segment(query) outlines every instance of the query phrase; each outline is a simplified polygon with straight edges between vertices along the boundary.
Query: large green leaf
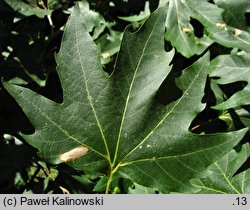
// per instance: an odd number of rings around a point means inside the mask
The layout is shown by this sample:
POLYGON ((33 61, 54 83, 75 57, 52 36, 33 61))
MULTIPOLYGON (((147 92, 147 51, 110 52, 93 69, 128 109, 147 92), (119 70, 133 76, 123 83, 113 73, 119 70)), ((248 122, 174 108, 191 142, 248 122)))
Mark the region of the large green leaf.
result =
POLYGON ((51 15, 51 13, 52 11, 46 8, 47 7, 41 8, 37 5, 37 1, 35 0, 26 1, 22 0, 5 0, 6 3, 10 6, 16 11, 17 11, 22 14, 26 16, 30 16, 35 15, 40 18, 44 18, 47 15, 51 15))
POLYGON ((91 38, 84 25, 78 5, 71 15, 66 25, 60 51, 56 58, 58 66, 58 71, 63 91, 63 104, 58 104, 26 88, 11 84, 5 83, 6 88, 21 106, 35 128, 35 132, 31 135, 22 135, 27 141, 39 150, 41 157, 50 162, 56 164, 66 162, 79 169, 90 171, 98 170, 106 173, 108 178, 105 192, 109 192, 112 179, 117 179, 118 176, 128 178, 139 184, 156 189, 161 192, 179 191, 189 189, 189 180, 205 170, 208 166, 231 150, 242 138, 246 131, 246 129, 229 133, 202 135, 193 134, 188 129, 193 119, 205 106, 201 102, 205 85, 210 56, 207 54, 184 71, 176 83, 183 93, 179 99, 165 106, 161 105, 156 98, 157 91, 163 81, 169 73, 171 68, 169 65, 175 52, 164 52, 164 28, 166 16, 166 7, 159 8, 136 33, 131 31, 129 26, 125 31, 114 71, 109 77, 102 71, 100 61, 100 51, 91 38))
POLYGON ((195 179, 191 180, 192 184, 199 189, 198 193, 204 193, 209 194, 207 193, 236 194, 250 194, 250 169, 244 171, 236 175, 235 174, 242 164, 247 160, 250 155, 250 149, 249 144, 244 144, 240 152, 238 153, 234 150, 230 151, 229 153, 209 167, 209 175, 205 178, 199 179, 195 179))
POLYGON ((214 107, 214 108, 219 109, 227 109, 236 107, 244 105, 250 104, 250 54, 246 53, 242 53, 229 55, 221 55, 217 57, 211 62, 210 71, 209 73, 210 77, 215 77, 219 78, 215 80, 216 83, 221 84, 228 84, 233 83, 239 81, 246 81, 247 85, 244 89, 237 92, 224 102, 221 103, 214 107))

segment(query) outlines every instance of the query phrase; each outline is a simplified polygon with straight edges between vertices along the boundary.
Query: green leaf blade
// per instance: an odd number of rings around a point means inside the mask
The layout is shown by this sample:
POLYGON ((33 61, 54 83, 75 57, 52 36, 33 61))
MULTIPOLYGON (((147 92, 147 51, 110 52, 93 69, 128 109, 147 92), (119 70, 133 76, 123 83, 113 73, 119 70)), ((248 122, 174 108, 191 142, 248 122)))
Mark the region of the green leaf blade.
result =
MULTIPOLYGON (((249 5, 244 1, 245 8, 242 3, 229 1, 228 2, 217 0, 218 5, 210 3, 206 1, 194 0, 169 0, 168 13, 166 23, 166 32, 165 37, 176 49, 179 52, 184 56, 188 58, 196 54, 200 54, 206 50, 214 41, 226 47, 239 48, 249 53, 250 46, 249 37, 250 39, 249 27, 243 27, 237 28, 235 24, 230 25, 224 21, 223 16, 224 13, 232 15, 238 18, 236 14, 240 13, 241 20, 249 5), (196 28, 191 24, 191 18, 199 21, 205 28, 201 37, 196 37, 195 32, 196 28), (241 11, 231 13, 234 7, 241 9, 241 11), (223 8, 217 7, 222 5, 221 1, 226 4, 222 7, 226 9, 223 14, 223 8)), ((199 32, 201 32, 199 28, 199 32)))
POLYGON ((190 10, 189 8, 184 2, 176 0, 170 0, 169 3, 167 20, 166 21, 166 39, 171 41, 172 45, 176 47, 178 51, 187 57, 190 57, 195 54, 196 50, 195 38, 194 37, 193 29, 192 25, 188 22, 190 15, 190 10))
POLYGON ((249 183, 250 185, 249 169, 244 171, 239 174, 235 175, 236 172, 240 167, 247 159, 250 155, 250 149, 249 144, 244 144, 240 152, 238 153, 234 150, 231 151, 221 159, 217 161, 209 167, 208 171, 209 175, 207 177, 199 179, 195 179, 191 180, 192 184, 199 189, 198 193, 209 193, 232 194, 244 194, 249 193, 249 183))
POLYGON ((19 0, 5 0, 6 3, 10 6, 16 11, 17 11, 22 14, 26 16, 30 16, 35 15, 40 18, 44 18, 47 15, 51 15, 52 11, 48 9, 43 9, 39 7, 38 8, 37 1, 34 1, 31 5, 31 2, 26 2, 19 0))
POLYGON ((126 153, 132 149, 138 142, 138 131, 142 132, 143 127, 149 111, 152 107, 155 100, 155 95, 159 87, 170 71, 169 65, 175 51, 165 52, 164 47, 164 41, 163 37, 164 33, 164 24, 166 15, 166 11, 163 7, 156 13, 151 16, 146 23, 145 26, 135 33, 129 32, 129 28, 125 31, 115 70, 113 74, 113 78, 115 90, 113 91, 117 96, 117 109, 121 109, 121 115, 116 151, 118 160, 122 159, 126 153), (142 45, 136 48, 135 49, 134 44, 139 43, 142 45), (126 142, 131 139, 129 144, 126 142), (125 107, 122 109, 119 107, 125 107))
POLYGON ((233 55, 221 55, 214 59, 211 63, 209 74, 211 78, 215 77, 219 78, 215 80, 216 83, 221 84, 228 84, 240 81, 244 81, 247 82, 247 86, 243 88, 244 89, 237 92, 228 99, 225 101, 213 107, 216 109, 223 110, 238 107, 244 105, 248 105, 250 100, 250 85, 249 87, 250 79, 250 72, 249 67, 250 63, 249 54, 247 53, 241 53, 243 54, 233 55))
POLYGON ((179 191, 187 190, 191 187, 187 183, 190 178, 203 170, 220 156, 222 151, 228 151, 240 141, 247 130, 226 134, 204 135, 194 135, 189 132, 188 128, 194 116, 201 111, 204 106, 200 103, 203 93, 197 94, 197 89, 204 89, 204 82, 206 79, 206 74, 204 70, 208 68, 208 55, 206 55, 191 67, 185 70, 182 76, 177 82, 184 92, 182 97, 177 101, 165 107, 165 113, 160 110, 157 117, 156 110, 153 112, 156 117, 145 129, 150 131, 147 136, 143 136, 141 142, 121 160, 121 166, 118 172, 126 178, 138 177, 134 182, 147 186, 154 187, 162 192, 179 191), (169 177, 159 183, 160 177, 169 177), (181 176, 185 173, 185 178, 181 176))
POLYGON ((79 6, 76 6, 66 25, 60 51, 56 58, 58 65, 57 69, 63 90, 63 103, 58 104, 26 88, 5 83, 5 87, 16 100, 30 120, 36 132, 30 135, 23 135, 26 140, 39 150, 41 156, 50 162, 56 164, 65 162, 78 169, 93 172, 97 171, 106 173, 107 179, 106 192, 109 192, 113 180, 123 177, 131 179, 135 182, 147 186, 165 193, 172 192, 177 192, 190 189, 189 180, 203 172, 209 165, 232 149, 242 138, 246 132, 246 128, 235 132, 209 135, 198 135, 190 132, 189 127, 193 119, 205 106, 201 102, 206 81, 209 62, 209 53, 205 55, 184 71, 181 77, 176 80, 177 85, 183 92, 181 97, 166 106, 161 105, 156 97, 158 89, 171 70, 170 62, 175 51, 165 52, 164 47, 164 30, 166 15, 166 7, 159 8, 145 23, 137 32, 131 32, 130 27, 126 29, 113 73, 109 77, 101 70, 100 51, 91 38, 84 24, 79 6))
POLYGON ((244 15, 250 8, 250 2, 247 0, 240 0, 236 1, 232 0, 227 1, 221 0, 215 0, 214 3, 225 10, 223 13, 223 17, 226 23, 231 26, 237 28, 244 30, 249 30, 249 26, 247 25, 246 20, 244 15))
POLYGON ((98 100, 99 93, 107 88, 107 83, 105 74, 99 69, 101 65, 99 61, 98 50, 87 32, 83 23, 78 15, 81 14, 78 7, 70 18, 66 27, 60 52, 57 56, 58 68, 58 72, 62 83, 63 93, 63 98, 64 102, 60 105, 46 99, 33 92, 21 87, 10 88, 19 100, 19 104, 25 104, 30 102, 31 107, 24 107, 24 111, 30 119, 36 130, 36 133, 28 137, 29 142, 41 151, 49 151, 41 155, 49 159, 57 157, 56 162, 60 162, 59 158, 60 154, 81 145, 85 145, 91 150, 96 152, 103 157, 107 157, 107 148, 103 133, 97 114, 98 107, 94 107, 95 100, 98 100), (97 71, 88 71, 93 65, 97 71), (97 86, 95 79, 100 80, 97 86), (23 94, 17 93, 19 88, 23 94), (80 32, 83 39, 79 40, 80 32), (42 118, 35 117, 38 113, 42 118), (61 147, 55 146, 62 143, 61 147), (94 80, 88 80, 91 76, 94 80), (92 135, 87 134, 91 130, 92 135), (71 31, 70 35, 66 31, 71 31), (47 142, 47 147, 43 143, 47 142), (63 73, 60 71, 63 67, 63 73), (88 63, 84 63, 87 59, 88 63), (100 148, 95 148, 95 145, 100 148), (92 92, 89 91, 90 87, 92 92), (64 62, 66 58, 67 62, 64 62), (91 67, 87 65, 92 65, 91 67), (97 130, 100 132, 95 132, 97 130))

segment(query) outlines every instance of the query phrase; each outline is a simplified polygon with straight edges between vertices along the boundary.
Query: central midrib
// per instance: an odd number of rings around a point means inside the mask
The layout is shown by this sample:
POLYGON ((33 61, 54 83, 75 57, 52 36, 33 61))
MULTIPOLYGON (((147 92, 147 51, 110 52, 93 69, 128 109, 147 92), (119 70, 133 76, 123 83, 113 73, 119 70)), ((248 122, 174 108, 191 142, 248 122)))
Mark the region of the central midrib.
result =
POLYGON ((87 100, 88 98, 89 103, 98 127, 102 138, 104 143, 107 154, 107 159, 111 165, 111 163, 110 155, 106 139, 104 134, 100 123, 94 106, 92 100, 87 84, 87 80, 85 76, 83 64, 81 58, 82 57, 80 53, 78 42, 78 32, 77 27, 75 22, 75 35, 76 45, 77 53, 79 60, 81 68, 82 74, 84 81, 84 86, 86 90, 87 96, 87 100))
MULTIPOLYGON (((155 23, 153 29, 148 37, 148 38, 146 41, 143 49, 139 60, 136 66, 134 74, 130 85, 128 93, 125 104, 123 113, 122 118, 118 135, 117 141, 114 158, 112 164, 114 166, 115 166, 118 153, 120 144, 122 131, 123 129, 124 123, 126 116, 128 105, 130 98, 131 93, 136 76, 142 61, 142 59, 144 55, 144 53, 147 47, 148 43, 151 38, 155 28, 158 23, 158 22, 161 17, 160 15, 156 22, 155 23)), ((134 66, 131 58, 129 50, 128 51, 129 56, 132 66, 134 66)))

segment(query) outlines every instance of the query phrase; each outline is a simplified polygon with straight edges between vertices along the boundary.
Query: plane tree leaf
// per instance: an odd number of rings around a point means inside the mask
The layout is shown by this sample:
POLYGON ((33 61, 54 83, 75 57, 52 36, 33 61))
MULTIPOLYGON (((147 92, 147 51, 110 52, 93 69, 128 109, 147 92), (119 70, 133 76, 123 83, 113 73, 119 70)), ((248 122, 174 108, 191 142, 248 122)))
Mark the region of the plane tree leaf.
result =
POLYGON ((200 1, 194 0, 196 1, 186 0, 169 0, 168 13, 166 21, 166 28, 167 30, 165 36, 177 50, 179 52, 186 57, 190 57, 195 54, 199 54, 203 52, 213 41, 205 34, 200 38, 195 36, 194 29, 190 22, 191 18, 193 18, 199 21, 206 27, 211 27, 211 25, 215 26, 217 22, 221 22, 222 20, 220 16, 217 15, 223 11, 212 4, 208 3, 205 1, 200 1))
POLYGON ((249 86, 250 80, 250 58, 248 53, 246 53, 242 52, 242 53, 227 55, 221 55, 215 58, 211 63, 210 69, 209 72, 210 77, 215 78, 215 82, 222 85, 224 84, 228 84, 240 81, 244 81, 248 84, 241 90, 237 92, 233 95, 227 100, 226 101, 219 104, 214 107, 216 109, 225 109, 234 108, 239 106, 246 105, 250 104, 250 84, 249 86))
POLYGON ((198 179, 197 178, 190 181, 192 184, 199 189, 198 193, 203 193, 207 194, 210 193, 214 194, 218 193, 223 194, 249 194, 250 192, 249 183, 250 185, 250 168, 236 175, 235 174, 246 160, 250 157, 250 149, 249 144, 244 144, 240 152, 237 152, 234 150, 231 151, 222 158, 214 163, 209 168, 209 174, 206 178, 198 179))
MULTIPOLYGON (((218 42, 218 43, 227 47, 236 47, 249 52, 250 46, 250 34, 243 28, 239 28, 228 25, 223 19, 222 15, 223 9, 214 4, 210 3, 206 1, 196 0, 169 0, 168 11, 166 22, 166 34, 165 36, 177 50, 179 52, 186 57, 190 57, 196 54, 201 54, 209 46, 214 42, 218 42), (192 24, 191 18, 199 21, 203 25, 204 29, 203 35, 200 37, 195 36, 195 30, 202 30, 200 29, 195 29, 192 24)), ((237 15, 236 13, 233 14, 237 15)))
POLYGON ((224 23, 222 24, 217 24, 218 28, 219 29, 214 32, 211 32, 209 36, 210 37, 215 41, 220 44, 226 47, 237 48, 245 51, 249 53, 250 53, 250 33, 246 31, 236 28, 229 26, 228 26, 224 23))
POLYGON ((250 4, 248 0, 241 0, 237 1, 231 0, 223 1, 225 0, 215 0, 214 2, 218 7, 223 8, 224 12, 220 15, 223 17, 223 21, 216 24, 217 28, 218 29, 212 30, 209 33, 211 38, 218 43, 227 47, 238 48, 243 50, 249 53, 250 51, 250 36, 249 29, 250 29, 247 23, 245 15, 247 11, 248 12, 249 12, 250 6, 250 4))
POLYGON ((63 91, 63 103, 58 104, 26 88, 4 82, 5 87, 20 105, 34 127, 35 131, 32 135, 21 134, 29 143, 38 149, 41 157, 54 164, 66 162, 76 168, 91 172, 99 171, 107 175, 106 194, 110 191, 111 182, 119 177, 127 178, 141 185, 152 188, 164 193, 179 192, 183 189, 189 189, 190 185, 189 180, 204 171, 211 164, 230 151, 242 138, 246 132, 246 129, 228 133, 201 135, 190 133, 189 127, 193 119, 205 106, 201 101, 206 80, 209 63, 209 54, 205 55, 191 66, 183 71, 182 75, 176 80, 176 84, 183 92, 181 97, 165 106, 159 103, 156 96, 159 88, 171 69, 170 63, 175 51, 165 52, 164 47, 164 37, 166 14, 166 7, 160 8, 152 14, 142 27, 136 32, 131 32, 131 26, 125 30, 121 46, 113 73, 109 76, 101 70, 100 55, 100 50, 94 43, 85 26, 78 6, 76 6, 66 25, 60 51, 56 56, 59 77, 63 91))
POLYGON ((247 0, 236 0, 238 1, 232 0, 226 0, 228 1, 222 0, 214 0, 214 3, 220 7, 224 9, 224 11, 222 15, 225 22, 229 25, 233 27, 238 28, 244 30, 249 30, 250 29, 246 21, 245 14, 246 13, 250 11, 250 2, 247 0))

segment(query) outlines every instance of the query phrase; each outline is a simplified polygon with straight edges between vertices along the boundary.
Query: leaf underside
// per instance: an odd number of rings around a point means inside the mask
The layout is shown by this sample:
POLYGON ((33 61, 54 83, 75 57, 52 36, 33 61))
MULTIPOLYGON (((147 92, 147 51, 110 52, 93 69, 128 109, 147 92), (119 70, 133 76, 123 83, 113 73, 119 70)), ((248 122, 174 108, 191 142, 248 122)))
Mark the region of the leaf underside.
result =
POLYGON ((129 26, 124 33, 120 50, 113 73, 108 77, 102 70, 100 60, 100 50, 94 43, 82 21, 80 9, 76 6, 66 25, 60 51, 56 57, 59 75, 63 91, 63 104, 58 104, 26 88, 15 85, 4 83, 5 87, 20 105, 34 127, 36 131, 31 135, 21 134, 28 142, 39 150, 41 157, 51 163, 58 164, 69 158, 73 167, 87 171, 105 171, 108 177, 107 193, 113 176, 118 176, 128 178, 142 185, 156 189, 163 193, 174 192, 182 192, 192 188, 188 180, 197 176, 211 164, 230 151, 242 138, 247 129, 228 133, 201 135, 194 134, 189 131, 190 124, 194 118, 204 107, 201 101, 206 80, 209 63, 209 54, 205 55, 191 66, 183 71, 182 76, 176 80, 176 84, 183 92, 182 96, 177 100, 165 106, 159 103, 156 98, 157 91, 171 69, 170 63, 175 51, 165 52, 164 47, 164 29, 167 9, 163 7, 154 12, 140 29, 136 33, 132 33, 129 26))

